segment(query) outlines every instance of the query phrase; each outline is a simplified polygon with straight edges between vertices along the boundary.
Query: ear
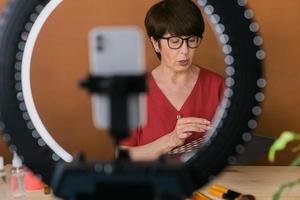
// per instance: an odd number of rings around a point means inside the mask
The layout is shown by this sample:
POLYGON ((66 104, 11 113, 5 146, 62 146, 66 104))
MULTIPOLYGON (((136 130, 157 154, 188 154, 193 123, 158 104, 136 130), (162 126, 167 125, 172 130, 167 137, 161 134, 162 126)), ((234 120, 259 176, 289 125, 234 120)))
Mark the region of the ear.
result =
POLYGON ((160 52, 159 42, 156 40, 151 36, 150 38, 152 45, 153 46, 155 51, 158 53, 160 52))

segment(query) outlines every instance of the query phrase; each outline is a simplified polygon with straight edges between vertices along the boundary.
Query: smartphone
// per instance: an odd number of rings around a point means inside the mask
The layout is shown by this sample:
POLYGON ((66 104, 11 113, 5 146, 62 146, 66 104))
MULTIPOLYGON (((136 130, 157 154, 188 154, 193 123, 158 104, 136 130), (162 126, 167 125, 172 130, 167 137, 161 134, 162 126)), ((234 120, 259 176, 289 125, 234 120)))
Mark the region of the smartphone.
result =
MULTIPOLYGON (((115 75, 142 75, 146 73, 145 64, 145 54, 144 39, 142 31, 138 27, 132 26, 125 26, 117 27, 113 26, 111 27, 97 27, 92 29, 89 34, 89 48, 90 70, 91 75, 108 77, 115 75)), ((93 121, 96 128, 103 129, 110 129, 111 119, 109 96, 104 94, 92 94, 92 105, 93 121)), ((137 127, 145 123, 146 103, 145 93, 140 93, 142 94, 131 95, 123 101, 127 101, 128 119, 128 127, 133 128, 137 127)))

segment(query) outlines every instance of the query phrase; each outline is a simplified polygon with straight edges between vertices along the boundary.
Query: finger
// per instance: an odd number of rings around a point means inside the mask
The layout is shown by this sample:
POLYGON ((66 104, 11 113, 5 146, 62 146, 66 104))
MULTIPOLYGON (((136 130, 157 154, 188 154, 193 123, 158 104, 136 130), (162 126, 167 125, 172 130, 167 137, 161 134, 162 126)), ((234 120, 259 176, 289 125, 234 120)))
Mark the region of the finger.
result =
POLYGON ((180 123, 176 125, 176 129, 181 129, 188 126, 197 126, 201 128, 209 130, 207 129, 211 128, 210 125, 211 124, 196 123, 180 123))
POLYGON ((181 118, 176 121, 178 122, 176 123, 181 124, 196 123, 209 125, 211 122, 208 120, 203 118, 189 117, 184 117, 186 118, 181 118))
POLYGON ((185 127, 190 127, 194 126, 204 130, 206 131, 211 129, 212 127, 210 125, 206 125, 195 123, 193 124, 182 124, 176 127, 178 129, 176 130, 181 130, 187 128, 185 127))
POLYGON ((212 129, 212 126, 208 125, 199 124, 195 124, 195 126, 196 126, 207 131, 208 130, 212 129))
POLYGON ((186 130, 190 128, 188 127, 193 127, 197 129, 197 128, 200 129, 201 132, 206 131, 212 128, 212 127, 208 125, 196 124, 182 124, 184 125, 180 125, 176 130, 182 131, 186 131, 186 130))
POLYGON ((188 125, 190 126, 186 126, 178 130, 178 134, 179 134, 187 132, 204 132, 207 130, 194 125, 188 125))

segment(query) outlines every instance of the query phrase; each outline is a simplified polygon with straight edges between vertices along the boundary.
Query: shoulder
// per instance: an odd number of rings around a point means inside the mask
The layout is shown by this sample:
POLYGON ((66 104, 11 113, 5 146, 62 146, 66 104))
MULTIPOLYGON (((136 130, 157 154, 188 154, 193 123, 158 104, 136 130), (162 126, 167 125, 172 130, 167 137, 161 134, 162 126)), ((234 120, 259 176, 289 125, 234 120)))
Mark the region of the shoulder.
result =
POLYGON ((201 87, 206 94, 212 94, 216 95, 218 100, 222 97, 225 87, 225 81, 224 77, 215 72, 212 71, 202 67, 198 67, 200 68, 199 82, 198 80, 199 87, 201 87))
POLYGON ((200 79, 203 79, 201 80, 205 82, 207 81, 211 83, 212 82, 219 84, 224 84, 224 77, 219 74, 208 69, 203 67, 198 66, 196 66, 200 68, 200 79))
POLYGON ((149 87, 152 87, 156 84, 153 76, 152 71, 148 71, 146 75, 147 82, 149 87))
POLYGON ((201 72, 204 77, 208 77, 217 79, 224 80, 224 77, 217 73, 208 69, 203 67, 198 66, 196 67, 200 68, 200 74, 201 72))

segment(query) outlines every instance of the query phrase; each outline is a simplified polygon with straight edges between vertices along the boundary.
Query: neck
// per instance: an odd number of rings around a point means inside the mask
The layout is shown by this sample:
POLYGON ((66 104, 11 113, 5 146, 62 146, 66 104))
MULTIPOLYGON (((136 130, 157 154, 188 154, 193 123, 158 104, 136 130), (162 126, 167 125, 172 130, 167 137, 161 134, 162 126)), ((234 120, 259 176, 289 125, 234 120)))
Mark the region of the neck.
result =
POLYGON ((184 71, 180 71, 180 72, 172 70, 167 67, 161 65, 157 67, 157 72, 159 75, 160 79, 164 81, 164 82, 168 82, 177 85, 185 85, 191 81, 197 73, 195 73, 196 71, 196 67, 192 65, 188 69, 184 71))

